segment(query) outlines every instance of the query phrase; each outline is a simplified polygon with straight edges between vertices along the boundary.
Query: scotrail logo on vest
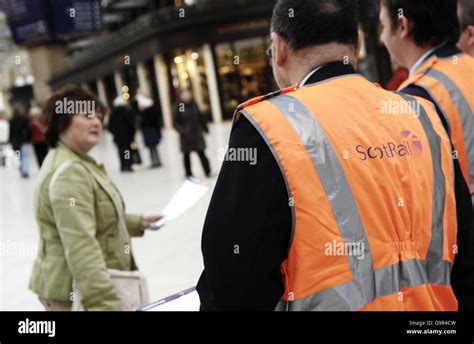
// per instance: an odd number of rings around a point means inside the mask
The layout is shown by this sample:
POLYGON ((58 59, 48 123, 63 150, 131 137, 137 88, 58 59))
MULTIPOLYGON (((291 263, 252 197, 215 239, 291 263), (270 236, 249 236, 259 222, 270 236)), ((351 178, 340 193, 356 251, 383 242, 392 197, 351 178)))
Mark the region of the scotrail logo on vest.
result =
POLYGON ((369 160, 382 159, 407 158, 421 155, 423 150, 423 145, 419 138, 413 133, 407 130, 401 131, 401 141, 397 142, 391 141, 382 144, 371 146, 357 145, 355 149, 359 155, 359 159, 363 161, 369 160))

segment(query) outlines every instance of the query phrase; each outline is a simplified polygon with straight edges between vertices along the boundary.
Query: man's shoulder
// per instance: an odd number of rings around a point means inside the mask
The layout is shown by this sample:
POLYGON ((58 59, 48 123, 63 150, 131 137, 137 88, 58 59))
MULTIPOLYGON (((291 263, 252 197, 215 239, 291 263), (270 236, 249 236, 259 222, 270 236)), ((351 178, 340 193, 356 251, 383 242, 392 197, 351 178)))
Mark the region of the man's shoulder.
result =
POLYGON ((424 88, 414 84, 411 84, 396 92, 398 94, 402 96, 412 98, 410 99, 415 100, 426 108, 432 108, 436 103, 429 92, 424 88))
POLYGON ((404 94, 411 96, 419 97, 434 103, 434 100, 430 94, 425 88, 420 86, 421 85, 414 84, 410 84, 405 87, 398 92, 404 94))
POLYGON ((237 107, 237 112, 247 109, 274 98, 289 94, 298 90, 300 88, 296 85, 290 87, 269 93, 265 95, 259 96, 251 99, 241 104, 237 107))

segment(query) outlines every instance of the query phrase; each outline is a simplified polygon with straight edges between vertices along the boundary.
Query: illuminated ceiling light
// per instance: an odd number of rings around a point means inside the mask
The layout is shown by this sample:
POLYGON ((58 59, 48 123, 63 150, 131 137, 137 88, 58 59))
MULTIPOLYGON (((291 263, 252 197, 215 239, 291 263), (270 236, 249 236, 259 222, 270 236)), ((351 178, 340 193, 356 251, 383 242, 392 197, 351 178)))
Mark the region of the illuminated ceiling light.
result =
POLYGON ((194 51, 191 55, 191 58, 194 60, 198 60, 199 58, 199 53, 195 52, 194 51))
POLYGON ((180 56, 176 56, 178 57, 175 57, 174 61, 176 64, 180 64, 183 63, 183 58, 180 56))
POLYGON ((123 96, 124 101, 125 100, 129 100, 130 98, 130 94, 128 93, 124 93, 123 96))
POLYGON ((129 87, 127 86, 123 86, 121 90, 122 90, 123 93, 128 93, 129 91, 129 87))

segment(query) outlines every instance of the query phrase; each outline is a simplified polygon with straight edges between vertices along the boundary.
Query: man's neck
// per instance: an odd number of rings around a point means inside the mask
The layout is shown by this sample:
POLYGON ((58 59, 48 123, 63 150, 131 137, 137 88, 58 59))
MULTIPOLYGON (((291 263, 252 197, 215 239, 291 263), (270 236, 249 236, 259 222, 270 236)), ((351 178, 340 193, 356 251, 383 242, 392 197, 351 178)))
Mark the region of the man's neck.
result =
POLYGON ((337 44, 328 44, 323 46, 319 46, 315 48, 304 50, 298 53, 291 68, 291 72, 289 76, 289 79, 292 85, 300 84, 309 73, 329 63, 338 61, 351 64, 355 68, 357 64, 356 58, 354 52, 345 45, 337 44))
POLYGON ((407 49, 407 52, 404 65, 407 69, 411 70, 414 66, 420 59, 421 58, 431 50, 435 47, 429 46, 425 47, 413 46, 413 48, 411 49, 407 49))
POLYGON ((467 47, 463 47, 458 44, 457 47, 459 49, 465 53, 471 56, 472 57, 474 57, 474 45, 469 46, 467 47))

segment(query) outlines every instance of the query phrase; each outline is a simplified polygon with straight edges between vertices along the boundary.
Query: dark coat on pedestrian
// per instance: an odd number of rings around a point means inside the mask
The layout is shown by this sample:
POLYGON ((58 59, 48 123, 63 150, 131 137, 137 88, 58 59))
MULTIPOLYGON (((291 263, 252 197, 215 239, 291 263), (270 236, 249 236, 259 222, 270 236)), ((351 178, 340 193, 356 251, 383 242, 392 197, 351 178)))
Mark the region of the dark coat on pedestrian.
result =
POLYGON ((14 115, 10 121, 10 133, 9 137, 13 150, 20 150, 22 144, 28 143, 30 139, 30 132, 28 124, 28 118, 24 115, 14 115))
POLYGON ((173 121, 174 128, 177 130, 180 136, 181 150, 184 153, 189 153, 193 151, 204 151, 206 147, 204 137, 204 132, 208 132, 207 124, 195 101, 192 101, 188 103, 181 102, 177 103, 174 110, 173 121))
POLYGON ((141 127, 146 147, 151 147, 155 146, 159 144, 161 140, 161 113, 158 107, 152 106, 140 112, 141 118, 141 127))
POLYGON ((119 146, 128 146, 134 141, 135 131, 135 117, 132 111, 126 106, 119 106, 113 108, 111 114, 110 120, 108 126, 108 130, 113 134, 114 138, 114 142, 119 146))

